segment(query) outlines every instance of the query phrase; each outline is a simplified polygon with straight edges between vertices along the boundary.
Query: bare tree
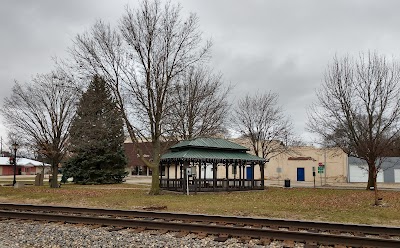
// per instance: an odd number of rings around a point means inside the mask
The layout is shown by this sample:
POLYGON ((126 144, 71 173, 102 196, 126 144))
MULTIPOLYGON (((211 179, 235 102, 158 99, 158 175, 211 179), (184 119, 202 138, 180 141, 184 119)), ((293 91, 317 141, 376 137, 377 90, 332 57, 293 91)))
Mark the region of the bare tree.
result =
POLYGON ((389 61, 383 56, 370 52, 366 54, 361 54, 357 60, 345 55, 341 60, 335 57, 332 64, 328 66, 325 77, 325 81, 322 87, 317 93, 318 101, 310 108, 308 126, 309 130, 318 134, 324 139, 340 147, 348 154, 365 160, 368 164, 369 174, 367 189, 373 186, 376 190, 376 178, 381 163, 377 163, 387 152, 387 147, 393 147, 399 136, 400 126, 400 67, 396 61, 389 61))
POLYGON ((23 138, 25 143, 34 144, 38 147, 39 153, 45 157, 52 164, 53 178, 51 187, 58 187, 57 177, 59 164, 62 160, 67 150, 68 140, 68 132, 72 118, 75 113, 75 103, 78 95, 75 89, 61 86, 64 82, 65 78, 54 73, 36 76, 31 83, 21 84, 17 82, 14 84, 12 95, 4 100, 2 111, 4 118, 10 129, 15 130, 18 134, 18 136, 23 138))
POLYGON ((227 100, 228 95, 230 91, 230 87, 224 88, 221 75, 214 75, 208 68, 201 66, 192 66, 178 78, 172 89, 171 95, 173 103, 169 109, 166 124, 169 131, 172 137, 178 137, 182 139, 189 139, 197 137, 223 135, 226 131, 225 125, 230 106, 227 100))
POLYGON ((281 106, 278 105, 278 94, 270 92, 262 94, 247 95, 242 99, 239 100, 233 116, 232 123, 234 123, 233 128, 249 140, 256 155, 268 159, 289 151, 288 147, 292 142, 293 138, 292 133, 292 125, 289 118, 285 117, 281 106))
POLYGON ((71 51, 80 72, 87 75, 99 74, 107 81, 109 87, 113 93, 123 116, 128 132, 142 161, 152 170, 152 185, 150 194, 159 194, 159 166, 161 143, 165 129, 165 117, 171 105, 170 95, 174 80, 189 67, 208 57, 209 49, 211 45, 208 41, 202 48, 201 32, 198 31, 198 17, 194 14, 190 14, 184 21, 180 16, 180 5, 174 5, 169 2, 162 4, 159 0, 149 1, 144 0, 138 9, 126 9, 126 14, 121 18, 119 29, 114 29, 102 22, 97 22, 90 31, 76 37, 74 46, 71 51), (140 136, 150 138, 153 146, 152 161, 144 158, 143 153, 137 145, 140 136))

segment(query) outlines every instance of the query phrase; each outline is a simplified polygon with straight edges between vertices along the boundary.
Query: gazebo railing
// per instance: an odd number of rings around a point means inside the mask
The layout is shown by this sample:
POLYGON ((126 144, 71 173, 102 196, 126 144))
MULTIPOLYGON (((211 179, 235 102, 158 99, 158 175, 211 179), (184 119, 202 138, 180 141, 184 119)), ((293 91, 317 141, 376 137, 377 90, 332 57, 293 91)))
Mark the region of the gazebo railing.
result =
MULTIPOLYGON (((215 181, 212 179, 197 179, 189 178, 189 189, 191 192, 196 191, 194 192, 213 191, 234 191, 256 189, 263 189, 263 184, 261 179, 256 179, 252 180, 246 179, 215 179, 215 181)), ((160 179, 160 188, 168 190, 177 191, 186 191, 186 181, 183 179, 160 179)))

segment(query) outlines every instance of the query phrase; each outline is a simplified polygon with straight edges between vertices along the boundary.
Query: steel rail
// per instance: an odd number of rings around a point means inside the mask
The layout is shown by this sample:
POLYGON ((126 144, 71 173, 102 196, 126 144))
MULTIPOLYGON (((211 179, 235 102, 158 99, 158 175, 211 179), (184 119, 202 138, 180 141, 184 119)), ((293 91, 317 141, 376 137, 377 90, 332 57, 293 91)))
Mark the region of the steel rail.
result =
POLYGON ((96 217, 77 216, 61 214, 59 215, 54 214, 34 213, 8 211, 0 210, 0 217, 5 218, 29 220, 64 222, 78 224, 85 224, 104 225, 131 228, 143 228, 159 230, 180 231, 187 231, 219 235, 223 234, 238 237, 244 236, 262 239, 287 240, 302 242, 316 242, 320 244, 343 244, 349 246, 386 247, 400 247, 400 240, 361 237, 353 236, 344 236, 328 234, 286 231, 267 229, 223 226, 219 225, 211 225, 168 222, 153 221, 96 217))
POLYGON ((292 229, 311 229, 325 231, 330 231, 347 232, 368 234, 379 235, 400 236, 400 228, 396 227, 348 224, 336 223, 289 220, 278 219, 256 218, 246 217, 224 216, 212 215, 190 214, 163 212, 128 210, 107 209, 93 208, 80 208, 60 206, 31 205, 27 204, 10 204, 4 203, 0 205, 0 209, 6 209, 36 211, 53 211, 69 213, 91 214, 104 215, 112 215, 141 218, 151 218, 177 220, 199 222, 209 222, 234 224, 276 227, 292 229))

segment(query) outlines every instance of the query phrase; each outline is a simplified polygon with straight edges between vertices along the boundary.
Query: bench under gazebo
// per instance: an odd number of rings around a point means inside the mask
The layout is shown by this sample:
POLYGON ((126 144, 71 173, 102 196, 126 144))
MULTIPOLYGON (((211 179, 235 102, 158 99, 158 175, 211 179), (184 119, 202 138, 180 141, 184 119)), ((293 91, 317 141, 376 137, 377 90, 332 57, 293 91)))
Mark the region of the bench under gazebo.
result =
POLYGON ((225 191, 254 190, 260 190, 264 189, 264 168, 266 160, 257 156, 247 153, 249 149, 245 147, 224 139, 214 138, 198 138, 196 139, 183 141, 171 147, 168 153, 161 156, 160 167, 160 187, 167 190, 184 192, 225 191))

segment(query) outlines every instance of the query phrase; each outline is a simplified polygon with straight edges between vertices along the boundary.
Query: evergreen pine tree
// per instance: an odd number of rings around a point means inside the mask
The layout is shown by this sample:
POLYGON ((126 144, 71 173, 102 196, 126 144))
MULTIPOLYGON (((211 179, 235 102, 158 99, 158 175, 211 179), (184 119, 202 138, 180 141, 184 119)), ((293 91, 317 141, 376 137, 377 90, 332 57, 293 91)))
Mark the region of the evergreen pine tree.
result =
POLYGON ((82 96, 79 103, 77 112, 70 129, 70 138, 72 158, 66 162, 63 173, 68 177, 73 177, 75 182, 81 184, 98 184, 121 183, 127 174, 125 171, 126 161, 123 149, 124 136, 123 129, 123 121, 115 102, 106 86, 105 80, 98 76, 94 76, 87 90, 82 96))

